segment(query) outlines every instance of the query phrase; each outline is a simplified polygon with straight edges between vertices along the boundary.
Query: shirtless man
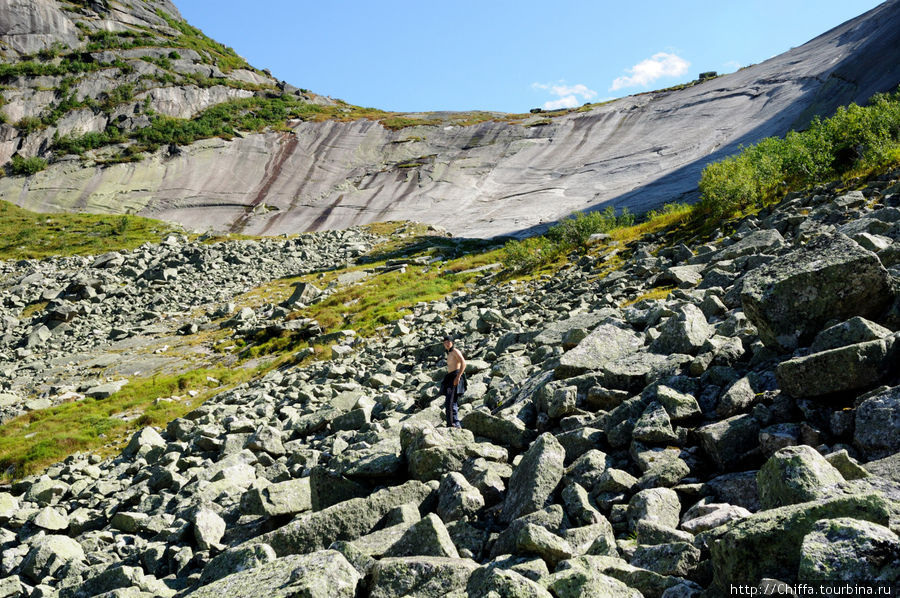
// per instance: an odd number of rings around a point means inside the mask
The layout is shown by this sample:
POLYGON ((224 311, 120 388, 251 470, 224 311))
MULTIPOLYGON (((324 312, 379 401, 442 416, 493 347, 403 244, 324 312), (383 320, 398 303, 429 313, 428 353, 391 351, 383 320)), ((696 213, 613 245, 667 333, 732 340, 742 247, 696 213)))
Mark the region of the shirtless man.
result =
POLYGON ((466 388, 466 380, 464 374, 466 362, 459 349, 455 348, 453 338, 449 336, 444 336, 443 345, 447 354, 447 364, 448 372, 442 380, 440 392, 445 398, 445 405, 446 419, 448 427, 461 427, 458 417, 458 397, 464 393, 466 388))

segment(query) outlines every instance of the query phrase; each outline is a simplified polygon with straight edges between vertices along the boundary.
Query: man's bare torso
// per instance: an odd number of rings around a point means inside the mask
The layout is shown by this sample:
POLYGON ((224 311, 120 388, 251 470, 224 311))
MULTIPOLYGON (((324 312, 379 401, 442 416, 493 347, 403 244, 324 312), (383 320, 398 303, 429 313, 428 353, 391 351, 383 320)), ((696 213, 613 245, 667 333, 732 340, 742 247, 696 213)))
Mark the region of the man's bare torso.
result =
POLYGON ((462 359, 461 353, 454 347, 448 352, 447 357, 447 362, 448 372, 452 372, 459 369, 462 359))

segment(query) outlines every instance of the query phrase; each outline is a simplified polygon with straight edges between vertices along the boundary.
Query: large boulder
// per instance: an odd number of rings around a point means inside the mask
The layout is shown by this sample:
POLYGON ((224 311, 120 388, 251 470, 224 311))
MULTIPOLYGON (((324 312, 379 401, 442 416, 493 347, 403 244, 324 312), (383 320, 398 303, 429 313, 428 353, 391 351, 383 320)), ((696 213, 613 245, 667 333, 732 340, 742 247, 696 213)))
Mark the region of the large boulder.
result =
POLYGON ((526 448, 535 437, 535 432, 527 427, 523 421, 516 417, 502 417, 490 414, 486 411, 479 409, 469 413, 462 419, 461 424, 465 429, 470 430, 473 434, 520 450, 526 448))
POLYGON ((838 497, 786 506, 759 512, 703 533, 698 537, 709 546, 713 568, 715 585, 726 593, 731 584, 757 584, 764 576, 790 582, 796 580, 800 561, 802 541, 820 520, 847 517, 865 520, 887 526, 891 515, 891 504, 879 493, 868 493, 838 497))
POLYGON ((849 518, 835 518, 817 522, 812 531, 805 536, 802 542, 798 575, 799 580, 822 581, 872 582, 877 581, 892 583, 900 582, 900 538, 888 528, 868 521, 849 518))
POLYGON ((874 395, 866 399, 857 407, 855 415, 855 423, 854 442, 869 460, 885 458, 900 451, 900 399, 900 385, 874 395))
POLYGON ((795 398, 812 398, 842 392, 856 391, 874 387, 891 373, 892 365, 896 362, 900 336, 895 334, 881 339, 841 347, 788 360, 779 364, 776 370, 776 377, 782 389, 795 398))
POLYGON ((778 258, 749 272, 744 279, 741 296, 744 312, 758 330, 760 338, 769 347, 780 352, 787 352, 809 343, 827 321, 834 319, 844 320, 854 316, 877 317, 888 307, 893 299, 889 276, 875 254, 865 250, 845 235, 837 234, 818 237, 807 245, 778 258))
POLYGON ((423 598, 442 598, 457 590, 464 590, 471 575, 480 566, 475 561, 467 559, 419 556, 421 557, 387 558, 379 560, 372 569, 368 595, 372 598, 393 598, 405 596, 423 598))
POLYGON ((501 519, 507 523, 519 517, 540 509, 560 482, 564 473, 565 450, 552 434, 546 433, 538 438, 526 452, 513 472, 508 484, 508 491, 501 514, 501 519))
POLYGON ((248 514, 267 516, 273 516, 291 514, 307 511, 312 508, 310 485, 310 477, 289 480, 273 484, 260 488, 252 488, 243 495, 241 501, 241 510, 248 514))
POLYGON ((341 553, 333 550, 325 550, 303 555, 292 555, 264 563, 256 567, 233 573, 184 595, 193 598, 221 598, 225 596, 240 596, 244 598, 286 598, 303 595, 308 598, 355 598, 360 575, 341 553))
POLYGON ((805 445, 781 448, 763 465, 758 474, 758 484, 760 507, 767 509, 825 498, 829 492, 828 487, 844 481, 844 477, 813 448, 805 445))
POLYGON ((668 355, 673 353, 688 354, 696 354, 706 341, 714 332, 713 327, 709 325, 703 312, 697 306, 687 303, 677 309, 675 315, 669 317, 659 328, 660 335, 650 344, 650 350, 654 352, 668 355))
POLYGON ((740 463, 748 454, 758 446, 759 423, 751 415, 738 415, 733 417, 701 427, 696 432, 705 451, 722 470, 729 469, 740 463))
POLYGON ((598 326, 574 348, 568 351, 561 356, 556 372, 557 378, 566 378, 593 370, 598 370, 608 363, 615 362, 627 355, 633 354, 641 350, 644 345, 644 337, 625 325, 615 322, 607 322, 598 326))
POLYGON ((399 486, 382 489, 365 498, 355 498, 331 506, 320 511, 301 514, 285 526, 257 537, 253 543, 267 543, 274 549, 277 555, 300 554, 321 550, 337 540, 352 540, 369 532, 390 511, 396 507, 411 502, 419 504, 431 495, 433 491, 427 484, 412 480, 399 486))
POLYGON ((85 553, 81 545, 74 539, 59 535, 47 535, 37 541, 26 555, 21 565, 21 573, 31 580, 39 583, 44 577, 53 575, 64 566, 70 563, 84 561, 85 553))
POLYGON ((383 555, 389 557, 418 556, 430 556, 458 558, 459 554, 446 528, 440 518, 432 512, 411 526, 406 531, 383 555))

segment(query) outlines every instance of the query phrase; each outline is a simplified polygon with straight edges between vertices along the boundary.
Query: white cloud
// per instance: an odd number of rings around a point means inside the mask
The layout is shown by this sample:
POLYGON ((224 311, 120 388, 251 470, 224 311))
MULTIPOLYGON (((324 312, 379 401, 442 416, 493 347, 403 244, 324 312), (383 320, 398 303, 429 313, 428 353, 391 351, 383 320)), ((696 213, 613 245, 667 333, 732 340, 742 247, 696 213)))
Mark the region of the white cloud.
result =
POLYGON ((670 77, 681 76, 687 73, 690 63, 675 54, 660 52, 626 70, 630 75, 616 78, 609 90, 617 90, 628 87, 645 86, 663 77, 670 77))
POLYGON ((545 102, 542 106, 543 109, 548 110, 554 110, 577 107, 579 104, 579 100, 573 95, 569 95, 556 100, 545 102))
POLYGON ((552 110, 577 107, 580 104, 590 100, 597 96, 597 92, 590 89, 584 84, 566 85, 564 81, 561 81, 556 84, 533 83, 532 88, 536 90, 548 91, 550 94, 558 97, 558 99, 547 101, 541 107, 546 110, 552 110))

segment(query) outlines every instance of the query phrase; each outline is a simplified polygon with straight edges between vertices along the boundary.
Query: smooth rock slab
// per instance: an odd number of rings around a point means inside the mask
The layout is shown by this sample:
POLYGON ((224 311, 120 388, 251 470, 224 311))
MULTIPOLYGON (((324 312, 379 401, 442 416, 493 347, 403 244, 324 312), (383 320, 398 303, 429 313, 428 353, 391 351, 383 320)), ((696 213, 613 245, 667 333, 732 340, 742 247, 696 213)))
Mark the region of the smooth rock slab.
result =
POLYGON ((414 524, 383 554, 388 557, 419 556, 429 556, 458 558, 459 555, 450 535, 440 518, 432 512, 414 524))
POLYGON ((769 347, 780 352, 787 352, 809 343, 827 321, 834 319, 844 320, 854 316, 875 318, 889 306, 893 298, 888 274, 876 256, 842 234, 817 238, 805 246, 751 271, 745 276, 741 296, 744 312, 758 330, 760 338, 769 347))
POLYGON ((310 598, 355 598, 360 575, 340 552, 332 550, 325 550, 303 555, 291 555, 268 562, 257 567, 229 575, 186 594, 192 598, 221 598, 235 596, 246 598, 293 598, 299 596, 310 598))

